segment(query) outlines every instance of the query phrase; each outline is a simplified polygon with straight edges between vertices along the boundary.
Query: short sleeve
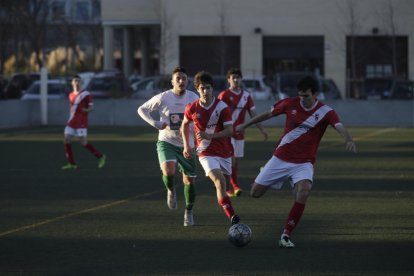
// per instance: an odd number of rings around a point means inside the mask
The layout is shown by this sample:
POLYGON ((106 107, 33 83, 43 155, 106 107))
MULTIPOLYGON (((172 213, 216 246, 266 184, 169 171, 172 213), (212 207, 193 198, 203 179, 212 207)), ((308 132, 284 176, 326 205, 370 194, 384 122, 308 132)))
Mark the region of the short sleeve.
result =
POLYGON ((191 113, 192 115, 192 104, 190 103, 191 104, 187 104, 185 108, 184 115, 185 119, 186 117, 188 121, 193 121, 192 117, 191 113))
POLYGON ((277 102, 272 106, 271 111, 272 115, 275 116, 282 114, 284 114, 286 109, 286 100, 282 100, 277 102))

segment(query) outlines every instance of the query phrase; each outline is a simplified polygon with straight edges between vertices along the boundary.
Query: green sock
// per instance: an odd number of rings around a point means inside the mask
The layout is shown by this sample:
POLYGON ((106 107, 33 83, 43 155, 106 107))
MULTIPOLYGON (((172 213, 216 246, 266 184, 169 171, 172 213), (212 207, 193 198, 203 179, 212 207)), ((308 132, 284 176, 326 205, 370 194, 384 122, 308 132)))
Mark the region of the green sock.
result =
POLYGON ((172 190, 173 190, 174 186, 174 176, 171 176, 163 175, 162 178, 164 184, 167 189, 172 190))
POLYGON ((187 211, 188 210, 192 210, 194 204, 195 198, 195 189, 194 185, 184 185, 184 194, 186 206, 187 211))

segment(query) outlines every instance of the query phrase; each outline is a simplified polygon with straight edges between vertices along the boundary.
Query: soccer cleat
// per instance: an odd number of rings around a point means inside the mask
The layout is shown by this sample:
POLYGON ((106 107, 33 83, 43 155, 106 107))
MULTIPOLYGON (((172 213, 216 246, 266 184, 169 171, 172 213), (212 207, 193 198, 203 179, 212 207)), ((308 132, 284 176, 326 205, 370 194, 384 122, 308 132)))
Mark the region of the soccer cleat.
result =
POLYGON ((192 210, 189 210, 185 209, 184 218, 184 225, 185 227, 189 226, 193 226, 194 224, 193 215, 192 210))
POLYGON ((240 217, 237 215, 233 215, 231 218, 231 225, 234 225, 239 223, 240 221, 240 217))
POLYGON ((290 240, 289 236, 284 236, 278 241, 279 247, 287 248, 291 248, 295 247, 295 244, 290 240))
POLYGON ((69 163, 61 167, 62 170, 73 170, 77 169, 77 166, 78 165, 69 163))
POLYGON ((169 209, 174 210, 178 209, 177 208, 176 192, 175 189, 174 187, 172 191, 168 189, 167 194, 167 204, 169 208, 169 209))
POLYGON ((229 191, 226 192, 227 196, 229 197, 233 197, 236 195, 234 193, 229 190, 229 191))
POLYGON ((241 196, 242 192, 242 189, 239 188, 234 191, 234 196, 237 197, 241 196))
POLYGON ((105 166, 106 162, 106 155, 102 155, 98 160, 98 168, 103 168, 105 166))

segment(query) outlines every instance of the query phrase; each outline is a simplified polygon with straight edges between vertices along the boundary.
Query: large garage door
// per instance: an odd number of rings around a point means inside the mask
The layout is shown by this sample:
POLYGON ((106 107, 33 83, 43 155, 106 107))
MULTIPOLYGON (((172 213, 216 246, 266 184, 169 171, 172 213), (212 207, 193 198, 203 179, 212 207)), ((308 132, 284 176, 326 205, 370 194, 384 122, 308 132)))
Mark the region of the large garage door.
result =
POLYGON ((229 67, 240 67, 240 37, 236 36, 182 36, 180 39, 180 65, 186 68, 189 74, 192 75, 201 70, 207 71, 214 75, 225 75, 229 67))
POLYGON ((269 78, 277 73, 295 71, 318 71, 321 75, 325 72, 323 66, 324 62, 324 41, 323 36, 263 36, 263 71, 269 78))

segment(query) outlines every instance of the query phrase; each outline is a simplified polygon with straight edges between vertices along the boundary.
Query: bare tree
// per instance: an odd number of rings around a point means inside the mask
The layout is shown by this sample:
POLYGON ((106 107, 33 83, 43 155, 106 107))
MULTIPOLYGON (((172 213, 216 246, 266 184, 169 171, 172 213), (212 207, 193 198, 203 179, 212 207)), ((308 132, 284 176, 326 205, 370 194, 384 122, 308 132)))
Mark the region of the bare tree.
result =
POLYGON ((19 16, 19 22, 22 27, 22 31, 25 33, 28 40, 30 44, 30 48, 34 50, 37 66, 38 64, 39 68, 43 66, 44 62, 44 52, 47 24, 47 20, 49 12, 49 2, 40 0, 19 0, 21 1, 16 1, 16 5, 14 7, 14 14, 19 16))
POLYGON ((349 53, 349 66, 346 73, 347 77, 347 84, 346 97, 358 97, 358 89, 357 62, 357 58, 356 39, 361 30, 361 18, 360 11, 359 7, 360 1, 356 0, 342 0, 338 2, 341 13, 344 16, 342 28, 347 38, 347 49, 344 51, 347 56, 349 53))
POLYGON ((224 75, 226 71, 225 65, 226 67, 226 51, 227 47, 226 38, 227 33, 226 16, 225 12, 226 10, 225 4, 223 0, 220 0, 220 4, 218 12, 219 22, 219 33, 220 37, 219 40, 218 59, 220 74, 224 75))
POLYGON ((98 50, 103 48, 103 40, 102 42, 103 35, 102 26, 99 24, 92 24, 87 26, 88 32, 91 38, 91 44, 93 56, 93 60, 92 61, 93 67, 91 68, 93 71, 96 70, 95 65, 100 63, 101 62, 97 62, 97 55, 94 53, 98 52, 98 50))
POLYGON ((160 73, 165 75, 168 63, 172 60, 173 55, 171 49, 173 45, 174 39, 172 35, 171 29, 174 23, 174 17, 170 15, 167 11, 166 2, 162 1, 160 12, 161 23, 160 32, 160 42, 159 55, 160 73))
POLYGON ((396 38, 398 31, 397 22, 395 13, 396 9, 396 7, 391 0, 386 0, 384 4, 383 14, 384 15, 380 17, 386 19, 382 22, 385 22, 387 31, 389 32, 389 36, 391 41, 391 50, 392 70, 393 78, 399 77, 398 76, 399 72, 398 72, 397 49, 397 36, 396 38))
POLYGON ((12 26, 16 24, 16 17, 12 13, 12 7, 15 3, 12 1, 4 1, 0 7, 0 74, 3 74, 4 70, 4 63, 7 57, 7 51, 9 47, 9 43, 12 39, 13 35, 13 30, 12 26))

